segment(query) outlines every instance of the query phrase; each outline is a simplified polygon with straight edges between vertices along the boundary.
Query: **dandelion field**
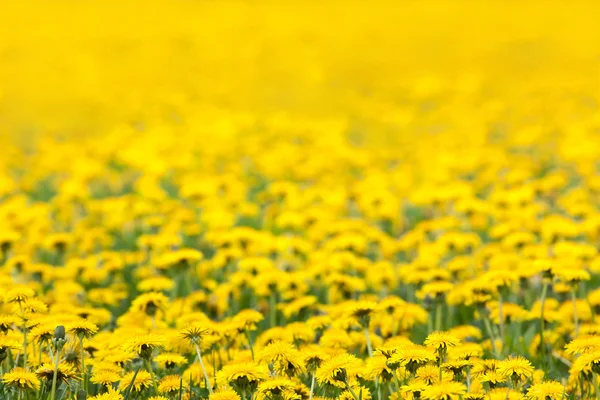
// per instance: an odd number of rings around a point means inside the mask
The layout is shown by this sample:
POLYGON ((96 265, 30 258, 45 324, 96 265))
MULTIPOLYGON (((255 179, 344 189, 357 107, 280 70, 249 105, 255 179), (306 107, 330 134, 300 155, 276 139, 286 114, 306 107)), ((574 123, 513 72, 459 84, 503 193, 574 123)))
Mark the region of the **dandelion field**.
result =
POLYGON ((600 6, 594 2, 453 0, 420 2, 298 1, 40 1, 3 3, 0 23, 0 400, 225 400, 422 399, 427 400, 600 399, 600 35, 596 20, 600 6))

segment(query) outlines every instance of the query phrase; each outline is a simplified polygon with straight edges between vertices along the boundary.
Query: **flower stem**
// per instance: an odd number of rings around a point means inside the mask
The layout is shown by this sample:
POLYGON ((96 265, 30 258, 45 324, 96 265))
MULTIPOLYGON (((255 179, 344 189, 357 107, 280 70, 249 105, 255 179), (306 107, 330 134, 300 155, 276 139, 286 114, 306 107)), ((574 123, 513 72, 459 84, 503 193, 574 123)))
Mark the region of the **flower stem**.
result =
POLYGON ((270 309, 270 326, 271 328, 275 327, 277 323, 276 312, 276 293, 275 291, 271 291, 270 296, 270 303, 269 307, 270 309))
POLYGON ((395 383, 397 387, 397 391, 400 392, 401 388, 401 386, 397 373, 398 372, 394 370, 393 373, 395 381, 395 383))
POLYGON ((371 340, 370 341, 370 336, 368 327, 365 327, 365 332, 367 348, 369 357, 371 357, 373 356, 371 340))
POLYGON ((499 356, 498 350, 496 346, 496 340, 490 323, 488 318, 484 317, 483 319, 485 327, 488 332, 492 346, 493 351, 495 356, 499 356))
POLYGON ((87 393, 87 389, 86 372, 85 361, 83 343, 83 336, 81 336, 80 339, 80 351, 81 363, 82 383, 84 389, 87 393))
POLYGON ((541 301, 540 328, 540 350, 542 359, 545 359, 546 352, 545 349, 544 334, 545 326, 544 311, 546 296, 547 295, 548 283, 544 281, 542 289, 541 297, 541 301))
POLYGON ((505 331, 503 312, 503 300, 501 292, 499 295, 498 306, 499 326, 500 338, 502 343, 504 343, 504 329, 505 331))
POLYGON ((56 355, 52 354, 53 358, 54 366, 53 377, 52 381, 51 394, 50 398, 51 400, 55 400, 55 396, 57 383, 58 368, 59 360, 60 349, 56 349, 56 355))
POLYGON ((470 365, 467 365, 466 370, 466 376, 467 392, 470 393, 471 387, 471 380, 470 365))
POLYGON ((23 342, 23 367, 27 370, 29 369, 27 363, 27 327, 26 320, 22 304, 23 303, 19 302, 19 307, 22 320, 23 324, 22 328, 23 328, 24 341, 23 342))
POLYGON ((576 295, 575 288, 572 288, 571 292, 573 305, 574 319, 574 337, 575 339, 578 335, 579 331, 579 324, 577 310, 577 299, 576 295))
POLYGON ((344 382, 347 390, 349 391, 355 400, 359 400, 359 398, 356 394, 354 390, 352 389, 346 379, 344 382))
POLYGON ((428 334, 431 334, 433 330, 433 319, 432 312, 428 312, 427 325, 427 330, 428 334))
POLYGON ((599 400, 600 400, 600 386, 598 380, 598 374, 594 373, 593 376, 593 382, 595 387, 595 391, 596 399, 599 400))
POLYGON ((183 381, 181 377, 180 380, 180 385, 179 389, 178 400, 181 400, 182 398, 183 385, 183 381))
POLYGON ((439 301, 436 307, 436 313, 435 330, 440 331, 441 331, 442 327, 442 303, 440 302, 439 301))
POLYGON ((158 388, 157 386, 155 374, 154 375, 151 362, 149 359, 145 359, 144 361, 147 371, 150 373, 152 380, 153 387, 156 395, 158 395, 158 388))
POLYGON ((195 344, 195 347, 198 358, 205 378, 206 384, 210 394, 214 393, 213 392, 212 386, 209 378, 205 368, 200 350, 198 344, 195 344))
POLYGON ((127 400, 131 392, 135 382, 135 380, 138 374, 141 367, 141 366, 137 368, 127 389, 124 398, 124 400, 127 400))
POLYGON ((254 355, 253 344, 251 338, 250 333, 247 328, 244 331, 248 342, 251 353, 252 358, 253 362, 255 357, 254 355))
POLYGON ((314 389, 315 381, 315 374, 313 371, 311 379, 311 385, 310 389, 309 400, 312 400, 313 398, 314 389))

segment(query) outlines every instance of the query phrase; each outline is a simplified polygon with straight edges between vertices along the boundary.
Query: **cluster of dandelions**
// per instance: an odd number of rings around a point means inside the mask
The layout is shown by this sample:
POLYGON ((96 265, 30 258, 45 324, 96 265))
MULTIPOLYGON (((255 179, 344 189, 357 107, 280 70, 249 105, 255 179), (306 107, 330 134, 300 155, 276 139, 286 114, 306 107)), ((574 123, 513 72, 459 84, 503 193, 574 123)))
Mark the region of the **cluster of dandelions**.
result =
MULTIPOLYGON (((20 187, 14 186, 0 199, 0 290, 0 392, 3 399, 184 400, 375 399, 535 399, 592 398, 599 395, 600 351, 600 289, 596 288, 600 271, 600 212, 600 184, 586 162, 571 169, 568 158, 551 165, 511 150, 511 142, 499 143, 493 153, 503 157, 484 159, 444 170, 452 180, 446 185, 434 185, 427 166, 409 160, 419 173, 396 169, 395 154, 337 142, 337 152, 315 158, 312 173, 295 164, 271 167, 278 154, 276 150, 247 151, 255 165, 245 165, 242 173, 222 172, 220 162, 234 150, 226 146, 204 153, 201 180, 196 163, 177 163, 206 149, 197 144, 162 159, 163 173, 144 171, 134 157, 112 167, 110 157, 102 160, 110 171, 97 170, 89 176, 39 189, 26 185, 44 180, 34 168, 20 187), (414 190, 404 186, 408 175, 416 182, 414 190)), ((292 151, 315 155, 318 130, 295 143, 292 151)), ((162 146, 155 133, 147 133, 147 147, 162 146)), ((248 145, 262 136, 247 135, 248 145)), ((442 148, 437 156, 450 157, 442 148)))
MULTIPOLYGON (((383 55, 390 68, 374 68, 378 39, 421 49, 413 35, 392 36, 399 22, 388 16, 384 27, 370 2, 338 2, 351 23, 337 24, 298 1, 290 19, 280 17, 286 6, 259 8, 265 26, 226 5, 188 2, 161 9, 159 27, 136 18, 124 21, 112 6, 96 10, 116 25, 77 23, 77 32, 68 34, 53 23, 51 35, 40 34, 38 23, 65 19, 60 10, 18 30, 18 42, 0 41, 0 77, 42 68, 43 82, 28 79, 28 90, 40 97, 75 96, 59 107, 46 107, 21 126, 16 83, 0 87, 0 399, 13 400, 377 400, 400 399, 449 400, 551 400, 600 398, 600 200, 597 69, 594 29, 583 42, 564 36, 584 31, 582 24, 543 37, 541 51, 533 51, 535 24, 547 18, 530 18, 505 4, 510 20, 526 18, 525 43, 503 32, 467 38, 485 48, 485 56, 458 54, 470 64, 443 63, 444 73, 415 77, 430 67, 392 68, 415 58, 399 50, 383 55), (582 56, 581 73, 569 80, 568 71, 547 71, 507 85, 494 72, 505 67, 510 77, 534 55, 544 55, 569 43, 568 57, 582 56), (223 7, 225 19, 205 24, 176 10, 223 7), (501 64, 481 66, 498 36, 502 42, 501 64), (41 54, 52 60, 72 60, 56 69, 29 58, 41 54), (219 60, 225 68, 212 68, 225 82, 195 70, 219 60), (101 80, 103 70, 124 73, 113 87, 101 80), (289 79, 295 67, 305 72, 300 80, 289 79), (307 105, 308 110, 286 110, 291 104, 307 105), (296 66, 283 53, 307 62, 296 66), (240 57, 226 57, 229 44, 240 57), (48 89, 55 80, 61 93, 48 89), (135 58, 139 68, 125 68, 135 58), (193 80, 180 76, 194 70, 193 80), (73 79, 78 90, 66 90, 73 79), (315 106, 317 97, 328 105, 315 106)), ((428 23, 420 39, 444 35, 444 42, 466 50, 463 32, 455 43, 445 36, 455 29, 428 23)), ((450 57, 451 47, 439 46, 438 51, 450 57)), ((88 1, 68 11, 88 10, 88 1)), ((582 11, 573 6, 569 18, 582 11)))
MULTIPOLYGON (((413 192, 403 192, 390 154, 374 161, 371 148, 357 148, 362 158, 346 158, 345 150, 314 162, 320 178, 344 176, 344 185, 324 184, 315 175, 310 185, 293 164, 290 179, 281 179, 278 170, 258 168, 240 176, 219 171, 220 161, 231 149, 214 149, 204 160, 213 175, 198 181, 194 165, 184 165, 174 176, 133 173, 136 163, 122 165, 109 174, 99 171, 95 179, 54 186, 55 194, 41 200, 43 192, 12 188, 0 202, 0 216, 5 225, 0 232, 1 265, 0 350, 1 395, 7 399, 65 400, 74 398, 99 400, 294 399, 533 399, 592 398, 599 395, 600 351, 600 291, 597 287, 600 261, 596 245, 600 240, 600 185, 588 169, 571 170, 557 165, 547 172, 530 157, 521 167, 501 175, 506 160, 463 166, 471 174, 457 174, 452 184, 434 187, 426 180, 413 192), (359 159, 372 159, 369 168, 354 163, 359 159), (380 177, 370 182, 361 167, 380 177), (109 189, 115 175, 121 184, 109 189), (566 185, 577 178, 578 187, 566 185)), ((523 158, 505 147, 504 158, 515 161, 523 158)), ((250 155, 257 161, 275 156, 267 151, 250 155)), ((311 154, 312 145, 299 141, 297 149, 311 154)), ((175 159, 166 158, 163 165, 178 165, 175 159)))
POLYGON ((276 325, 265 324, 263 313, 247 308, 225 318, 212 318, 199 308, 208 299, 195 292, 171 301, 162 291, 150 290, 136 297, 115 328, 110 328, 110 321, 94 313, 94 308, 77 308, 71 314, 65 309, 55 313, 27 286, 14 286, 4 295, 5 303, 13 305, 14 315, 4 315, 0 349, 2 358, 4 393, 22 398, 32 397, 49 399, 88 398, 97 400, 206 398, 213 399, 290 399, 345 398, 355 400, 377 398, 467 399, 504 398, 561 399, 569 392, 579 391, 583 399, 595 392, 600 370, 600 337, 588 332, 574 338, 560 354, 550 345, 543 354, 540 342, 527 350, 544 368, 554 360, 570 367, 567 381, 549 379, 524 356, 507 356, 506 341, 497 341, 491 332, 500 330, 494 323, 481 323, 491 330, 487 339, 475 323, 452 326, 446 331, 432 331, 424 337, 423 343, 414 343, 409 336, 417 336, 418 326, 432 319, 424 308, 390 294, 379 300, 344 300, 334 304, 323 304, 322 312, 316 313, 316 300, 302 301, 303 307, 315 310, 300 321, 301 311, 287 318, 284 312, 275 312, 276 325))

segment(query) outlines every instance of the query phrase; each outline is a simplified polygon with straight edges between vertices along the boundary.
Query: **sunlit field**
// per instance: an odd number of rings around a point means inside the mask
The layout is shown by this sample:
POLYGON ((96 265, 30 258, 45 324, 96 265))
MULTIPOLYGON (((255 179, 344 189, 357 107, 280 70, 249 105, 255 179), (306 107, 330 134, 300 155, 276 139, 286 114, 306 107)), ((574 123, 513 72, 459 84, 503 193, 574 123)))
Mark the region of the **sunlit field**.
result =
POLYGON ((376 400, 399 399, 450 400, 549 400, 600 399, 600 27, 600 3, 592 1, 255 1, 9 0, 0 4, 0 400, 376 400))

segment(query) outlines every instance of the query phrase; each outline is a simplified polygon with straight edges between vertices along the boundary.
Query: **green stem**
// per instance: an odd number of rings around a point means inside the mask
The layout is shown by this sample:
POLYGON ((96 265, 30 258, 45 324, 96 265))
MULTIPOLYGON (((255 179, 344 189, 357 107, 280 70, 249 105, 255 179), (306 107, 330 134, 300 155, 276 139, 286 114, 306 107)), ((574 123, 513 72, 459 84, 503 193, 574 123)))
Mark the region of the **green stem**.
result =
POLYGON ((23 333, 24 337, 23 346, 23 367, 27 370, 29 370, 27 363, 27 327, 26 320, 23 308, 21 302, 19 302, 19 306, 22 320, 23 324, 23 333))
POLYGON ((36 397, 36 400, 40 400, 45 391, 46 385, 40 385, 40 389, 39 387, 36 397))
POLYGON ((433 319, 432 312, 430 312, 428 313, 427 324, 427 329, 428 335, 432 333, 433 329, 433 319))
POLYGON ((400 392, 401 388, 401 385, 399 379, 397 375, 397 371, 395 370, 394 369, 393 373, 395 381, 395 383, 397 387, 397 391, 400 392))
POLYGON ((148 372, 150 373, 152 380, 153 387, 156 395, 160 394, 159 393, 158 390, 158 386, 157 386, 155 374, 153 372, 151 361, 148 359, 144 359, 144 363, 148 372))
POLYGON ((182 400, 183 383, 183 381, 181 377, 180 379, 180 386, 179 391, 178 400, 182 400))
POLYGON ((365 332, 367 348, 369 357, 371 358, 373 356, 371 340, 370 341, 370 336, 369 332, 368 327, 365 327, 365 332))
POLYGON ((251 353, 252 358, 253 362, 255 358, 254 354, 253 345, 251 338, 250 333, 247 328, 244 331, 248 342, 251 353))
POLYGON ((216 357, 214 353, 214 352, 211 351, 212 364, 214 373, 213 374, 213 387, 217 385, 216 376, 216 370, 217 372, 216 363, 216 357))
POLYGON ((577 299, 576 295, 575 288, 572 288, 571 292, 573 305, 574 317, 574 337, 575 339, 578 335, 579 331, 579 324, 577 310, 577 299))
POLYGON ((540 350, 542 359, 544 360, 546 355, 544 337, 545 324, 544 313, 545 302, 548 288, 548 284, 545 280, 542 288, 541 298, 541 302, 540 327, 540 350))
POLYGON ((485 328, 488 332, 489 337, 490 335, 490 340, 492 344, 492 348, 495 356, 498 357, 499 355, 498 348, 497 350, 495 336, 488 318, 484 317, 483 319, 485 328))
POLYGON ((314 389, 315 381, 315 374, 313 371, 311 379, 311 385, 310 389, 309 400, 312 400, 313 398, 314 389))
POLYGON ((83 336, 81 336, 80 339, 80 351, 81 363, 82 383, 84 389, 87 393, 88 387, 87 387, 85 363, 84 359, 85 359, 84 355, 83 340, 83 336))
POLYGON ((466 370, 466 376, 467 392, 470 393, 471 387, 471 380, 470 365, 467 365, 466 370))
POLYGON ((344 382, 347 390, 349 391, 355 400, 359 400, 359 398, 356 394, 354 390, 352 389, 346 379, 344 382))
POLYGON ((276 293, 275 291, 271 291, 270 296, 270 326, 271 328, 275 327, 277 323, 276 318, 276 293))
POLYGON ((51 394, 50 398, 51 400, 55 400, 56 387, 57 383, 58 367, 60 350, 56 348, 56 353, 55 357, 52 353, 54 360, 54 367, 52 383, 51 394))
POLYGON ((195 344, 195 347, 198 358, 205 378, 206 384, 210 394, 214 393, 213 392, 212 386, 209 378, 205 368, 200 350, 198 344, 195 344))
POLYGON ((127 389, 124 398, 124 400, 127 400, 133 388, 135 381, 135 380, 141 368, 141 366, 137 368, 127 389))
POLYGON ((600 385, 598 381, 598 374, 594 373, 593 378, 593 383, 594 383, 596 399, 599 400, 600 400, 600 385))
POLYGON ((436 306, 436 313, 435 330, 440 331, 441 331, 442 327, 442 304, 443 303, 439 302, 438 303, 436 306))
POLYGON ((504 345, 504 339, 505 335, 504 332, 505 330, 503 312, 503 301, 502 294, 499 295, 498 306, 499 325, 500 337, 501 341, 504 345))

